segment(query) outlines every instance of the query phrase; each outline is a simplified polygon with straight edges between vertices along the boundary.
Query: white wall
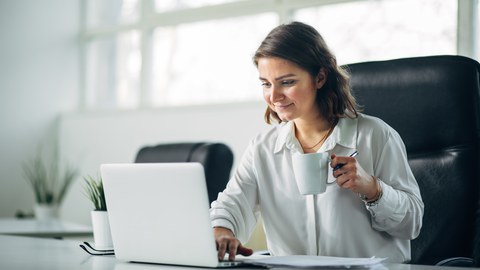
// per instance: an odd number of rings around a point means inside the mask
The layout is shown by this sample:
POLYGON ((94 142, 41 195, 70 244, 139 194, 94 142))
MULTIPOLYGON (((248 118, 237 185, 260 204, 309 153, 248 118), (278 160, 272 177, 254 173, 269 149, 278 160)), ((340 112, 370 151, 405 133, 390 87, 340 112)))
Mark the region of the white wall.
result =
POLYGON ((100 164, 106 162, 132 162, 140 146, 165 142, 200 141, 224 142, 232 148, 237 162, 251 138, 258 132, 269 127, 263 122, 264 103, 260 102, 169 108, 151 110, 116 112, 78 112, 80 79, 78 38, 80 26, 79 20, 80 0, 0 0, 0 206, 0 218, 13 217, 18 210, 31 213, 34 202, 33 192, 22 175, 21 164, 35 154, 40 143, 47 152, 52 150, 58 136, 61 160, 74 163, 81 172, 67 195, 61 209, 61 217, 67 220, 90 225, 89 213, 92 207, 83 193, 83 176, 97 174, 100 164))
MULTIPOLYGON (((79 20, 80 0, 0 0, 0 218, 13 217, 18 210, 31 213, 34 202, 33 192, 22 175, 21 163, 36 154, 39 143, 49 153, 58 142, 62 161, 73 162, 81 173, 68 193, 61 207, 61 218, 71 221, 89 225, 92 206, 83 193, 83 176, 97 174, 100 164, 106 162, 132 162, 136 153, 141 146, 166 142, 189 141, 201 141, 223 142, 231 146, 237 163, 251 138, 258 132, 269 127, 263 122, 264 102, 171 108, 124 112, 78 112, 80 79, 78 38, 80 26, 79 20)), ((264 238, 260 227, 249 246, 259 249, 265 249, 264 238)))
MULTIPOLYGON (((227 104, 170 108, 151 110, 123 112, 73 113, 63 115, 60 121, 60 147, 62 156, 69 161, 75 161, 83 176, 88 175, 94 176, 99 175, 99 167, 101 163, 122 162, 133 162, 137 152, 142 146, 170 142, 199 141, 224 142, 232 148, 236 164, 243 153, 250 139, 257 133, 270 127, 262 120, 265 107, 264 102, 253 102, 249 103, 227 104)), ((83 193, 83 180, 79 179, 68 194, 61 211, 61 215, 64 219, 85 224, 90 224, 90 213, 92 206, 83 193)))
POLYGON ((13 217, 16 210, 31 211, 34 200, 30 187, 23 178, 20 163, 35 153, 37 144, 43 142, 47 150, 53 146, 57 115, 61 112, 74 110, 77 106, 78 87, 79 83, 78 68, 79 0, 0 0, 0 7, 0 195, 0 217, 13 217))

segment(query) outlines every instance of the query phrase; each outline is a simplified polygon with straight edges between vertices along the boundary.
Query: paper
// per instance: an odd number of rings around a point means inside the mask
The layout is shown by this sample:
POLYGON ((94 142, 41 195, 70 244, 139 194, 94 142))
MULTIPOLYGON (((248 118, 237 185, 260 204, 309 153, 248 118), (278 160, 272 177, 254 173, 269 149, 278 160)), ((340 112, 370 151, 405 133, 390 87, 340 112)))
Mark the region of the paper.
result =
POLYGON ((379 264, 387 258, 378 258, 374 257, 370 258, 353 258, 341 257, 319 256, 297 255, 292 256, 273 256, 266 258, 257 258, 250 260, 245 260, 245 262, 256 265, 263 266, 273 266, 296 267, 302 268, 317 267, 340 267, 344 268, 355 267, 370 267, 379 264))

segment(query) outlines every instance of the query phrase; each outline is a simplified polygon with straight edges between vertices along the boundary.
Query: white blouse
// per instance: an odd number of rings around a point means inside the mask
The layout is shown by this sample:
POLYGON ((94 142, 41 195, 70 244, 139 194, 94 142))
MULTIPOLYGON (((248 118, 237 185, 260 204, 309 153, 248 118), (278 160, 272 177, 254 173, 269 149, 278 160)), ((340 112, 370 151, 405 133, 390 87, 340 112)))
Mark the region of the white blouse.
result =
MULTIPOLYGON (((369 207, 354 192, 339 187, 336 183, 328 184, 326 192, 316 195, 300 195, 292 169, 292 154, 303 151, 294 134, 293 122, 284 123, 258 135, 252 140, 243 156, 239 165, 226 188, 211 205, 210 214, 213 226, 221 226, 231 229, 241 242, 245 242, 252 232, 260 213, 263 219, 268 248, 272 255, 314 255, 356 257, 388 257, 389 262, 408 262, 410 258, 410 240, 418 236, 421 228, 424 208, 418 185, 408 164, 405 146, 398 133, 384 122, 377 118, 361 114, 355 119, 344 118, 340 120, 335 128, 318 152, 327 152, 342 156, 347 156, 357 149, 358 153, 356 158, 366 172, 378 178, 382 186, 383 194, 377 205, 369 207)), ((333 177, 331 167, 328 177, 333 177)))

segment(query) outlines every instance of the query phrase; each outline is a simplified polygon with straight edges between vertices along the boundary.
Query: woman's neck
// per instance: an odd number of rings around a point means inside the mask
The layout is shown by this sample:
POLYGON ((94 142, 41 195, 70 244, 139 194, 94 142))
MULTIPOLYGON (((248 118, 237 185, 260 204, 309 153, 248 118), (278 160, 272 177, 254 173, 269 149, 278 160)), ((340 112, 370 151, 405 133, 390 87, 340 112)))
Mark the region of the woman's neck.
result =
POLYGON ((307 121, 299 119, 294 120, 295 130, 295 135, 297 139, 302 147, 305 153, 309 153, 316 152, 323 144, 330 134, 333 129, 332 123, 323 118, 318 118, 314 120, 307 121))

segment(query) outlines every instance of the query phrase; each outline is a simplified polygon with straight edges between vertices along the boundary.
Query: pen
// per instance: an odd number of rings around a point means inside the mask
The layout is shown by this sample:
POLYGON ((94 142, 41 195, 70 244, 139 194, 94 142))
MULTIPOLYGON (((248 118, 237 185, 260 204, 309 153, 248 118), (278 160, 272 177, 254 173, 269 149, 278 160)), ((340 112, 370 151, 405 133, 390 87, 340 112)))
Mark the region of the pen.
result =
MULTIPOLYGON (((344 164, 339 164, 334 167, 333 170, 334 171, 335 171, 343 167, 345 164, 343 163, 344 164)), ((350 157, 354 157, 358 155, 358 151, 353 152, 350 156, 350 157)))

